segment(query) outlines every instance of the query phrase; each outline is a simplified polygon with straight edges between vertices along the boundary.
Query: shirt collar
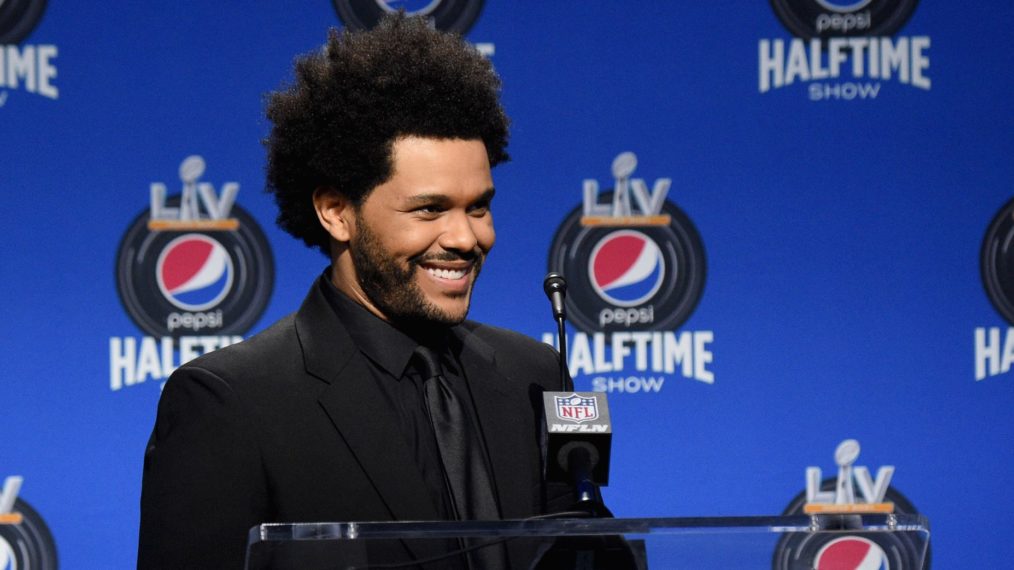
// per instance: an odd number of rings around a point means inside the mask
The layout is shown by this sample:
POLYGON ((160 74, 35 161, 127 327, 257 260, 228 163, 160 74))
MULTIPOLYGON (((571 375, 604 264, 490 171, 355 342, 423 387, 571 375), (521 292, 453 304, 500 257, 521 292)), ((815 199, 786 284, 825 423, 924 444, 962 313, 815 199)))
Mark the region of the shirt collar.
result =
POLYGON ((331 307, 345 326, 357 347, 362 353, 395 378, 401 378, 418 343, 411 338, 351 299, 335 287, 329 278, 329 269, 320 281, 322 290, 331 307))

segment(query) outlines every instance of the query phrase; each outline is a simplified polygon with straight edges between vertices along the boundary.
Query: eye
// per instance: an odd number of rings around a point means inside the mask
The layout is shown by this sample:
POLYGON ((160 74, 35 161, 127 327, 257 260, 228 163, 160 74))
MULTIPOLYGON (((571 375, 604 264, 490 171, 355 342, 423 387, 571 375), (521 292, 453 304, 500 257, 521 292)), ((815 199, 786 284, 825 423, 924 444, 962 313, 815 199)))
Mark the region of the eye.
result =
POLYGON ((441 205, 437 204, 428 204, 417 207, 413 211, 421 215, 432 217, 440 214, 445 211, 446 208, 441 205))
POLYGON ((468 208, 468 212, 473 215, 480 216, 480 217, 485 215, 491 211, 491 199, 486 199, 481 201, 474 204, 468 208))

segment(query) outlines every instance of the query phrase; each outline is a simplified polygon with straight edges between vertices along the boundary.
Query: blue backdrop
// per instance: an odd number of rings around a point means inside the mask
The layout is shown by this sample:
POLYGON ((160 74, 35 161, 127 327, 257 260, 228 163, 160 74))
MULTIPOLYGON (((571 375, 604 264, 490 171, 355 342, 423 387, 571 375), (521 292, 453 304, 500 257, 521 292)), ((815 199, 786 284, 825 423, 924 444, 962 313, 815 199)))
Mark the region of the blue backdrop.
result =
MULTIPOLYGON (((637 370, 630 355, 620 370, 578 373, 578 389, 608 388, 615 432, 611 483, 605 495, 617 516, 777 515, 804 486, 804 467, 815 464, 832 473, 834 446, 850 436, 863 444, 859 465, 898 467, 891 485, 932 520, 935 567, 1002 568, 1014 555, 1001 529, 1014 501, 1006 480, 1012 457, 1014 388, 1004 345, 1009 323, 992 305, 981 276, 980 251, 990 223, 1014 195, 1014 75, 1014 4, 1003 2, 921 2, 888 41, 893 49, 905 43, 909 77, 874 77, 868 68, 857 78, 851 56, 838 77, 816 78, 811 52, 791 54, 793 37, 768 2, 487 2, 467 37, 485 46, 504 81, 504 103, 512 119, 511 162, 495 169, 498 241, 477 288, 471 317, 540 337, 554 330, 541 288, 556 230, 581 202, 585 179, 613 188, 612 161, 623 151, 637 154, 636 179, 672 179, 668 199, 697 227, 706 257, 706 280, 696 308, 682 324, 659 331, 700 337, 698 372, 637 370), (794 82, 762 91, 763 78, 776 83, 776 67, 794 82)), ((150 335, 133 322, 117 290, 117 255, 131 222, 148 211, 152 182, 180 193, 179 165, 187 156, 201 155, 208 166, 201 179, 220 192, 228 181, 240 185, 236 204, 254 218, 267 237, 275 268, 271 300, 246 337, 295 309, 326 260, 274 227, 275 206, 263 191, 263 95, 290 78, 293 56, 319 48, 328 27, 342 25, 331 2, 180 2, 50 3, 31 35, 0 50, 0 176, 4 317, 0 322, 5 367, 0 383, 0 476, 24 476, 20 498, 37 510, 53 534, 64 568, 126 568, 135 562, 142 453, 151 428, 163 374, 115 386, 115 348, 150 335)))

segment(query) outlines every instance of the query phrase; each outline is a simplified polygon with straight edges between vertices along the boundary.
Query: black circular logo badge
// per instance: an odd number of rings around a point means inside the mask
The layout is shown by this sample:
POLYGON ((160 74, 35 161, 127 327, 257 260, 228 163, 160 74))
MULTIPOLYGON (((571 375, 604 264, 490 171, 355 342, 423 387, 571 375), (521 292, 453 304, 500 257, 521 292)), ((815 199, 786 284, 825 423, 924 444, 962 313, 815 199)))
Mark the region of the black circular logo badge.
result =
POLYGON ((890 36, 899 30, 907 21, 916 7, 917 0, 770 0, 773 10, 784 26, 794 35, 804 38, 845 37, 856 36, 890 36))
MULTIPOLYGON (((561 273, 568 281, 566 304, 570 321, 581 331, 654 330, 675 329, 688 319, 698 304, 704 288, 706 266, 704 248, 696 228, 684 212, 667 200, 659 212, 668 219, 664 223, 623 225, 619 224, 583 225, 583 208, 579 206, 570 212, 554 236, 549 254, 549 270, 561 273)), ((606 191, 600 198, 606 202, 612 201, 613 191, 606 191)))
POLYGON ((483 0, 332 0, 336 10, 345 27, 355 30, 368 30, 375 26, 386 13, 404 10, 409 15, 423 16, 431 20, 437 29, 448 32, 454 32, 462 35, 466 34, 478 18, 483 5, 483 0))
POLYGON ((1001 208, 990 224, 984 237, 981 249, 981 271, 982 281, 988 297, 996 310, 1009 323, 1014 325, 1014 200, 1011 200, 1001 208))
MULTIPOLYGON (((274 268, 270 247, 263 233, 253 218, 239 206, 233 205, 230 212, 231 227, 216 229, 183 226, 172 229, 151 229, 149 210, 138 214, 120 243, 116 264, 116 277, 120 299, 133 321, 150 336, 219 335, 243 334, 255 324, 267 306, 273 288, 274 268)), ((179 206, 181 201, 179 195, 167 199, 166 206, 179 206)))
MULTIPOLYGON (((827 518, 834 524, 823 529, 830 532, 784 533, 777 543, 773 557, 772 566, 774 570, 811 570, 815 568, 863 568, 916 569, 929 568, 930 547, 911 533, 849 531, 859 519, 854 514, 827 518), (857 564, 857 559, 861 560, 863 564, 857 564)), ((909 500, 892 487, 888 487, 883 500, 894 503, 895 514, 917 514, 918 512, 909 500)), ((803 515, 806 496, 805 490, 793 499, 782 514, 786 516, 803 515)), ((837 482, 836 478, 826 478, 821 483, 821 491, 835 491, 837 482)))
POLYGON ((0 0, 0 45, 9 44, 18 44, 32 32, 45 12, 46 0, 0 0))
POLYGON ((42 518, 31 506, 19 498, 14 501, 13 512, 20 515, 21 521, 14 523, 0 522, 0 569, 19 570, 25 569, 38 570, 56 570, 58 566, 56 546, 52 534, 42 518))

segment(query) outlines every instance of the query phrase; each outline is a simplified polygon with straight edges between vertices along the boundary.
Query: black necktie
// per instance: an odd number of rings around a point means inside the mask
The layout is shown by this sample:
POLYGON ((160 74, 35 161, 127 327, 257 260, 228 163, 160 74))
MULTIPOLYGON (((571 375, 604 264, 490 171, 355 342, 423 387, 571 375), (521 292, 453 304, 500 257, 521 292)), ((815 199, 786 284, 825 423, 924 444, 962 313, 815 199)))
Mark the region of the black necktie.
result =
MULTIPOLYGON (((444 470, 455 517, 459 520, 498 520, 499 516, 490 476, 483 457, 480 442, 462 404, 444 374, 438 356, 429 348, 420 345, 415 352, 416 367, 424 379, 423 388, 426 410, 431 423, 444 470)), ((480 548, 469 555, 471 566, 481 568, 507 568, 502 545, 480 548)), ((477 542, 468 540, 469 545, 477 542)))

